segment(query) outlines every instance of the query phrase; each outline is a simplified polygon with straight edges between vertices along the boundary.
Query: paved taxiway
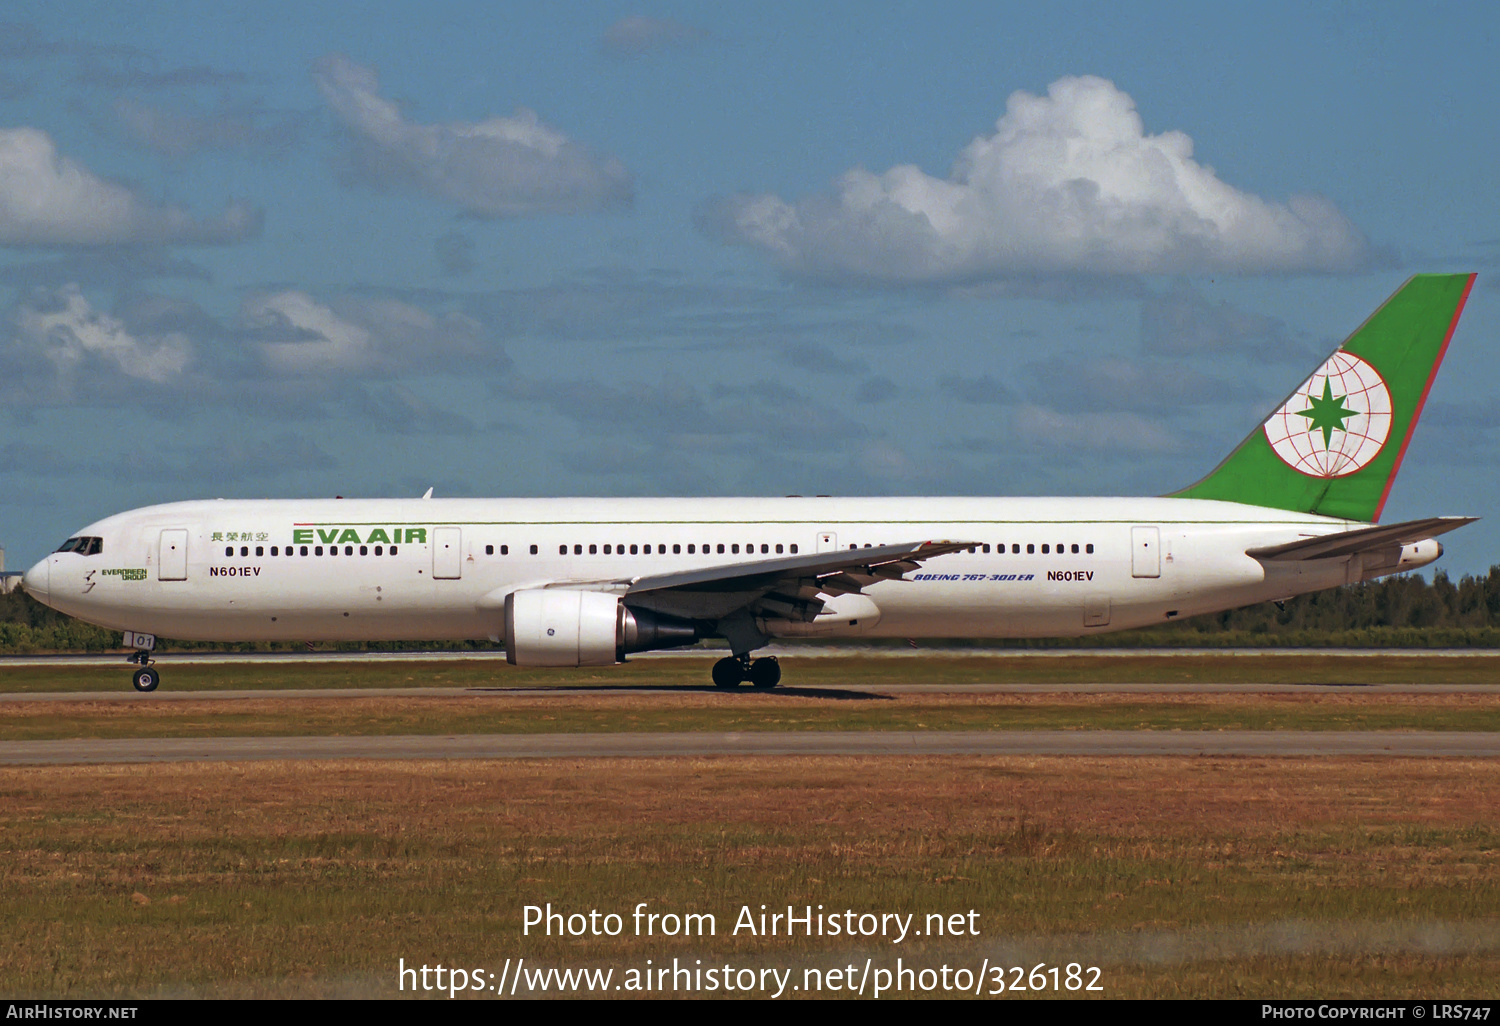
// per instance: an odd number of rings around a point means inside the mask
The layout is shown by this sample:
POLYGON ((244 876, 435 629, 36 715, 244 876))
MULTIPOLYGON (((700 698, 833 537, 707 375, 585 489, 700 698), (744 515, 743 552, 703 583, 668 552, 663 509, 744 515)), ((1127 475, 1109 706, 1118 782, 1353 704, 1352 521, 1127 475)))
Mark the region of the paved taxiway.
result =
POLYGON ((1500 734, 1483 732, 1389 731, 1333 732, 1309 731, 920 731, 595 733, 509 735, 117 739, 0 742, 0 764, 78 764, 311 759, 447 759, 737 756, 890 755, 1253 756, 1380 756, 1478 758, 1500 758, 1500 734))

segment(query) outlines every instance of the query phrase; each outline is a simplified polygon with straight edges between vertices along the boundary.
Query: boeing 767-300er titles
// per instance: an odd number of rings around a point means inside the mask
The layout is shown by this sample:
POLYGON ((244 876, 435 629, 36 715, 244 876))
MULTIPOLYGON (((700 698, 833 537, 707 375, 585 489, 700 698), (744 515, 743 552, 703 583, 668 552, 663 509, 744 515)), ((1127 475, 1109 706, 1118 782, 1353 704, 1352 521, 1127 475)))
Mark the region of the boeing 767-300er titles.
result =
POLYGON ((24 588, 39 601, 84 620, 126 632, 137 690, 151 691, 160 679, 150 660, 156 635, 217 641, 467 639, 503 641, 511 664, 538 667, 611 666, 631 654, 723 637, 733 653, 712 668, 715 685, 774 687, 782 675, 775 658, 750 658, 772 639, 816 637, 993 638, 1077 636, 1154 624, 1351 583, 1428 565, 1443 552, 1435 537, 1473 519, 1442 517, 1375 526, 1475 276, 1464 275, 1417 275, 1407 282, 1203 480, 1170 496, 1153 498, 844 498, 215 500, 158 505, 111 516, 81 530, 23 575, 24 588))

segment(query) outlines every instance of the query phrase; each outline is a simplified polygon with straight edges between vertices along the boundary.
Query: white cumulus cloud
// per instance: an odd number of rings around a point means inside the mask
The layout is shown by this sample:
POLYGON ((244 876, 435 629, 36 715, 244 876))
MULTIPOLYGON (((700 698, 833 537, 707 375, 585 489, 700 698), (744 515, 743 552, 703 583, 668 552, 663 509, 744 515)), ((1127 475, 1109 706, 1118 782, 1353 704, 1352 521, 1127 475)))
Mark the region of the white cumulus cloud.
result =
POLYGON ((1020 91, 1011 95, 994 134, 975 138, 958 157, 947 178, 936 178, 909 164, 877 174, 856 167, 837 180, 832 192, 791 203, 771 194, 742 195, 712 203, 700 215, 700 226, 713 234, 769 253, 793 273, 834 280, 916 284, 961 284, 1035 273, 1108 274, 1218 272, 1246 273, 1353 269, 1372 259, 1367 239, 1328 199, 1295 195, 1281 204, 1235 189, 1194 158, 1192 140, 1180 130, 1148 135, 1131 97, 1101 77, 1060 78, 1043 97, 1020 91))
POLYGON ((77 162, 60 154, 48 133, 34 128, 0 129, 0 245, 16 247, 39 246, 94 246, 139 243, 221 244, 240 241, 258 234, 261 224, 260 213, 242 202, 232 202, 217 216, 200 220, 179 206, 153 204, 125 186, 102 179, 77 162))
POLYGON ((395 299, 345 296, 327 305, 302 292, 289 290, 250 299, 242 310, 246 323, 258 339, 263 360, 272 371, 286 375, 311 375, 333 371, 354 372, 354 376, 378 375, 406 368, 431 369, 456 363, 475 371, 509 366, 509 359, 500 347, 486 343, 480 324, 460 314, 435 314, 395 299))
POLYGON ((632 176, 616 158, 597 155, 541 121, 530 110, 521 110, 511 117, 496 117, 475 123, 419 124, 407 120, 396 103, 379 96, 376 72, 336 54, 317 61, 312 75, 326 103, 350 134, 352 168, 359 179, 376 186, 396 185, 419 188, 484 218, 587 211, 629 202, 633 196, 632 176))
POLYGON ((92 360, 107 369, 140 380, 162 385, 181 376, 192 359, 193 346, 186 336, 178 332, 136 337, 120 319, 93 309, 76 284, 70 284, 50 294, 38 294, 15 309, 15 347, 42 356, 53 368, 58 382, 67 386, 79 378, 92 360))
POLYGON ((263 343, 262 350, 267 363, 276 371, 289 374, 301 374, 352 368, 368 361, 371 354, 371 333, 366 329, 340 317, 331 309, 301 292, 286 291, 248 301, 243 312, 250 323, 279 335, 285 335, 287 339, 263 343))

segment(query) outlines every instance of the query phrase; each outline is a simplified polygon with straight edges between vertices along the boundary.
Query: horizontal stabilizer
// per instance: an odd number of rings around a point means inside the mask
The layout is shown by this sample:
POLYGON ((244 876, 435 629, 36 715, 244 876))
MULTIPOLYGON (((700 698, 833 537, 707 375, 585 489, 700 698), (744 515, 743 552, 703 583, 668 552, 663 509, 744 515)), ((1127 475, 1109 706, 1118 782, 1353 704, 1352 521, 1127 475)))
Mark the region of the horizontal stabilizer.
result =
POLYGON ((1476 521, 1476 517, 1435 517, 1393 524, 1361 528, 1303 539, 1285 544, 1246 550, 1248 555, 1260 561, 1299 561, 1342 557, 1364 552, 1422 541, 1456 529, 1476 521))

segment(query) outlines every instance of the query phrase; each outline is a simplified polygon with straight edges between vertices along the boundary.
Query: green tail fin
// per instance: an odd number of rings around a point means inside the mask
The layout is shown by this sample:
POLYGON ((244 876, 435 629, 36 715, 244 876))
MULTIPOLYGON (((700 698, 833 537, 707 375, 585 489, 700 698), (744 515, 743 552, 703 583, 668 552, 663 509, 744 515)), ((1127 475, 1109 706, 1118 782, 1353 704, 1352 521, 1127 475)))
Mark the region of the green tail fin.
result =
POLYGON ((1378 520, 1430 388, 1474 280, 1474 274, 1429 274, 1413 276, 1394 294, 1206 478, 1173 496, 1187 498, 1217 499, 1369 522, 1378 520))

